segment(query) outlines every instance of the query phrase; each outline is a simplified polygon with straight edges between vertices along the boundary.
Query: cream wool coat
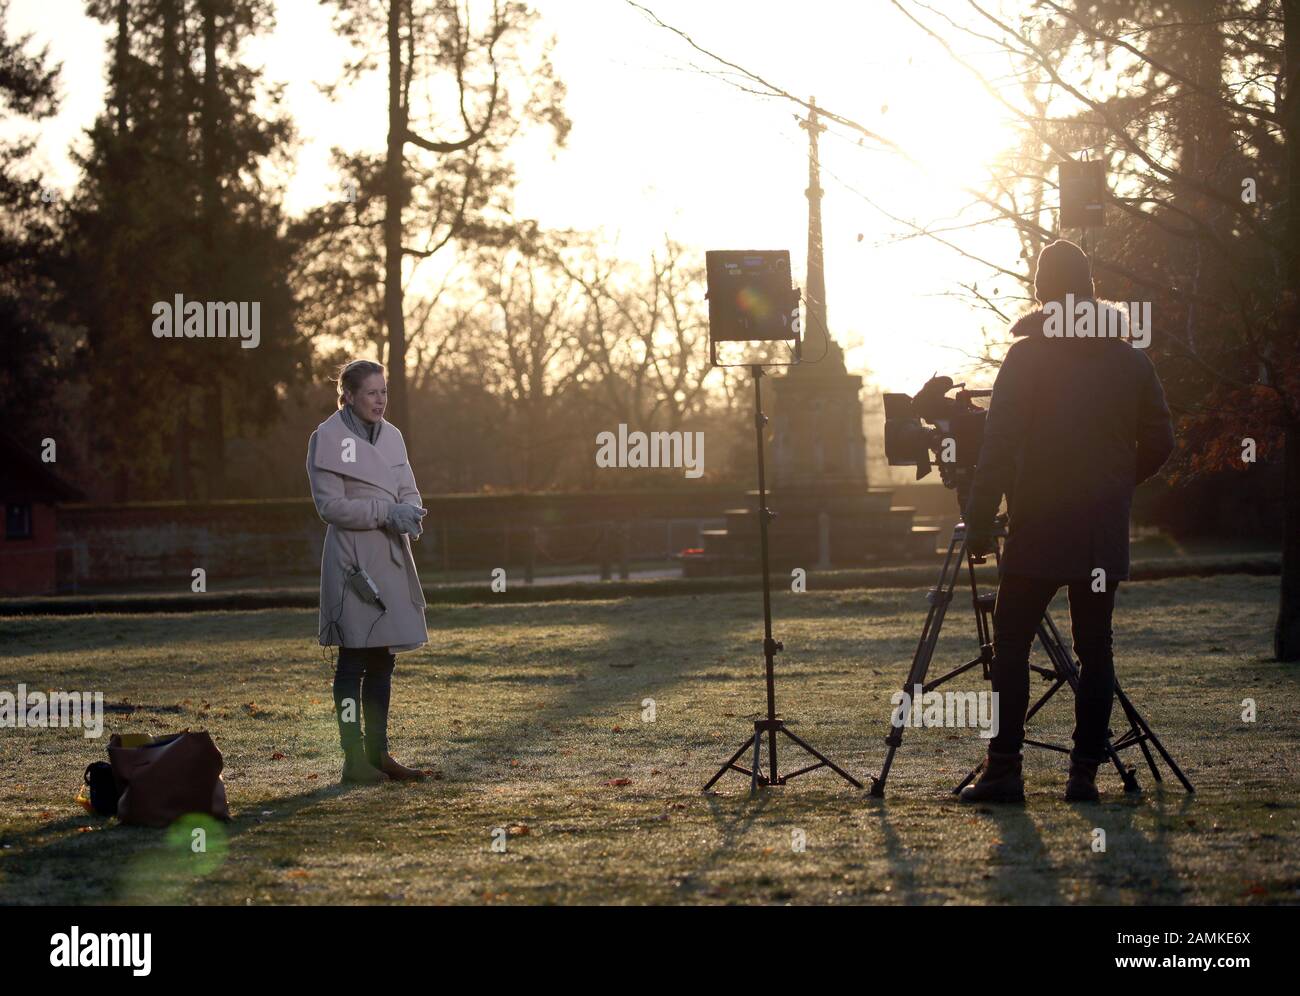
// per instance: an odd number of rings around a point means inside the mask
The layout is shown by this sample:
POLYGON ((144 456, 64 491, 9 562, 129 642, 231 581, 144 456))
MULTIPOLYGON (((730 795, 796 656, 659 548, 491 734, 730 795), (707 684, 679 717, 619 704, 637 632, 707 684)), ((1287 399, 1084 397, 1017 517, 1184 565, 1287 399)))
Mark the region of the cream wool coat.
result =
POLYGON ((327 527, 321 562, 319 640, 322 646, 389 647, 393 654, 416 649, 428 642, 424 599, 408 537, 385 525, 390 508, 398 502, 423 507, 401 433, 385 420, 374 444, 351 433, 338 410, 316 428, 308 443, 307 472, 316 509, 327 527), (346 582, 346 575, 354 565, 364 569, 376 583, 387 612, 363 600, 346 582))

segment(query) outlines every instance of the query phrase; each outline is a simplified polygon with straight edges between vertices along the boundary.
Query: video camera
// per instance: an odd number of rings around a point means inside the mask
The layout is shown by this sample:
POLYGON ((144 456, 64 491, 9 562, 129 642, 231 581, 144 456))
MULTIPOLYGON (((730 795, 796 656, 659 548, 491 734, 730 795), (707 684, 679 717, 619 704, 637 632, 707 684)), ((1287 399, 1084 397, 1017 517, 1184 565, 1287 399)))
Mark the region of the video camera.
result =
POLYGON ((935 376, 913 397, 900 393, 884 393, 885 419, 884 433, 886 457, 890 466, 916 466, 916 480, 924 479, 936 463, 944 486, 964 491, 973 475, 983 441, 986 409, 975 404, 972 399, 991 396, 991 389, 969 390, 946 376, 935 376), (954 397, 947 396, 955 389, 959 389, 954 397))

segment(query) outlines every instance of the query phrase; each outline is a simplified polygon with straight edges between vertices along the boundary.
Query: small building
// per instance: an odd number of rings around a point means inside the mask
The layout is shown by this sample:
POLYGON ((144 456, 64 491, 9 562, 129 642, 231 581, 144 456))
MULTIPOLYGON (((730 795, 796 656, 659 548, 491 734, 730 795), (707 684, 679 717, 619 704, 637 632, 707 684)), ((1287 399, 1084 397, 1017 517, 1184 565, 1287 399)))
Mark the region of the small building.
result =
POLYGON ((0 435, 0 502, 4 510, 4 524, 0 539, 0 596, 49 594, 57 591, 57 502, 85 500, 82 493, 56 476, 37 454, 8 436, 0 435))

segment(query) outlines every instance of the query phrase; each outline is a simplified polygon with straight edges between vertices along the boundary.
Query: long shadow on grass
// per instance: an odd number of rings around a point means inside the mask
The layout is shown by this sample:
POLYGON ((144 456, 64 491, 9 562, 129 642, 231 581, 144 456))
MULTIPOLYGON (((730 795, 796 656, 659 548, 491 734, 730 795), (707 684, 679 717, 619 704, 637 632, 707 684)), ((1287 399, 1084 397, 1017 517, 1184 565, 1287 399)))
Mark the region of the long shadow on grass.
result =
POLYGON ((1061 871, 1052 860, 1038 827, 1026 806, 1014 805, 977 806, 976 813, 980 816, 990 817, 997 827, 999 838, 994 844, 986 865, 986 877, 982 879, 987 900, 1000 903, 1015 902, 1043 905, 1062 902, 1061 871))
POLYGON ((1090 841, 1098 829, 1105 831, 1105 852, 1086 851, 1081 876, 1087 879, 1092 890, 1086 901, 1097 904, 1140 903, 1184 903, 1188 890, 1170 860, 1170 835, 1168 823, 1175 815, 1182 816, 1192 809, 1195 799, 1176 788, 1148 789, 1150 796, 1119 797, 1114 800, 1069 807, 1068 821, 1080 841, 1090 841), (1152 827, 1148 832, 1138 825, 1139 818, 1147 812, 1152 817, 1152 827))
MULTIPOLYGON (((178 641, 222 645, 231 642, 231 623, 238 623, 239 642, 263 640, 272 641, 303 633, 310 639, 315 624, 304 627, 297 624, 306 611, 299 608, 232 612, 197 612, 193 614, 108 614, 65 617, 11 617, 0 620, 0 659, 113 649, 128 650, 141 646, 164 646, 178 641)), ((195 594, 196 601, 204 596, 195 594)))
MULTIPOLYGON (((8 904, 46 904, 54 894, 59 902, 91 904, 118 903, 124 893, 134 894, 134 900, 163 903, 185 901, 185 892, 204 878, 185 872, 189 840, 187 835, 179 849, 167 844, 168 829, 106 823, 98 818, 71 817, 18 833, 6 833, 0 839, 7 850, 0 852, 0 902, 8 904), (149 866, 171 875, 171 881, 159 882, 157 891, 126 880, 132 873, 149 866), (80 881, 73 886, 74 894, 68 896, 67 869, 75 868, 80 881), (51 834, 61 835, 45 844, 34 843, 51 834), (143 859, 159 858, 152 866, 143 859), (49 877, 48 890, 41 880, 49 877)), ((363 788, 337 785, 255 802, 222 826, 227 841, 269 824, 293 820, 305 811, 363 788), (260 815, 270 809, 272 816, 260 815)))
MULTIPOLYGON (((1046 849, 1036 824, 1024 805, 968 806, 947 800, 928 803, 941 809, 938 818, 963 828, 983 818, 996 825, 997 837, 978 877, 958 877, 957 871, 971 872, 969 859, 945 839, 941 847, 948 854, 944 860, 963 866, 948 876, 933 868, 928 879, 922 877, 916 849, 904 843, 894 825, 888 800, 874 806, 894 894, 906 905, 940 902, 955 893, 966 899, 999 903, 1020 902, 1043 904, 1062 901, 1059 870, 1046 858, 1038 868, 1026 868, 1026 859, 1038 855, 1046 856, 1046 849)), ((902 807, 904 812, 917 804, 911 801, 902 807)))
MULTIPOLYGON (((917 863, 906 846, 902 842, 891 820, 888 802, 883 800, 873 806, 883 845, 884 856, 889 868, 889 883, 904 905, 918 905, 934 897, 932 890, 923 894, 916 870, 917 863)), ((869 802, 876 801, 867 796, 869 802)))
MULTIPOLYGON (((535 669, 537 684, 546 684, 551 696, 521 718, 508 717, 463 733, 450 741, 453 759, 464 772, 459 779, 476 777, 485 766, 495 770, 505 761, 545 752, 555 738, 590 732, 599 736, 618 723, 627 723, 625 743, 610 741, 608 768, 618 770, 635 763, 643 749, 659 750, 683 747, 702 752, 690 776, 701 784, 730 753, 726 746, 743 735, 750 715, 757 716, 762 706, 762 633, 761 602, 739 613, 730 605, 720 605, 716 599, 749 599, 744 594, 695 599, 625 600, 591 606, 598 632, 599 654, 585 648, 579 663, 567 662, 563 676, 556 673, 554 662, 535 659, 510 663, 513 682, 527 684, 520 669, 535 669), (659 732, 665 726, 638 722, 635 718, 645 698, 656 699, 660 710, 692 707, 696 692, 694 682, 720 680, 741 690, 753 713, 710 714, 706 730, 689 724, 678 743, 659 732), (718 727, 724 739, 713 739, 707 732, 718 727), (624 660, 618 654, 631 656, 633 667, 624 667, 624 660), (591 720, 602 725, 582 729, 591 720), (571 669, 582 672, 575 681, 571 669)), ((484 673, 474 681, 485 685, 500 677, 501 664, 483 665, 484 673)), ((844 745, 825 744, 827 751, 836 756, 844 745)), ((493 621, 504 628, 510 625, 509 617, 493 621)), ((601 746, 594 753, 602 763, 601 746)))
POLYGON ((708 887, 706 879, 709 872, 718 869, 722 863, 734 859, 737 847, 743 841, 757 819, 771 803, 771 796, 767 793, 759 793, 756 797, 748 796, 734 800, 740 804, 740 808, 732 815, 727 813, 720 799, 713 797, 707 799, 710 812, 721 838, 720 843, 698 861, 695 870, 689 873, 681 880, 680 887, 683 895, 704 893, 708 887))

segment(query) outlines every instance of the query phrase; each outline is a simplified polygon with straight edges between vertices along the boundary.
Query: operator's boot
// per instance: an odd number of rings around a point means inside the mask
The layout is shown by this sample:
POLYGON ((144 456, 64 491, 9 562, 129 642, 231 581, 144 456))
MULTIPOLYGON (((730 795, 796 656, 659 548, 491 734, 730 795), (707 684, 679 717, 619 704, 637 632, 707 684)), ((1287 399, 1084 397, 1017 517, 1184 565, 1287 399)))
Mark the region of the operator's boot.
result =
POLYGON ((1003 754, 990 749, 984 768, 978 780, 960 793, 961 802, 971 803, 986 802, 1023 803, 1025 798, 1022 771, 1023 754, 1019 753, 1003 754))
POLYGON ((1070 756, 1069 773, 1065 791, 1065 800, 1071 802, 1099 802, 1099 791, 1096 785, 1096 776, 1100 762, 1077 757, 1073 751, 1070 756))

